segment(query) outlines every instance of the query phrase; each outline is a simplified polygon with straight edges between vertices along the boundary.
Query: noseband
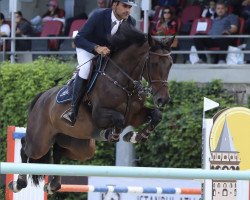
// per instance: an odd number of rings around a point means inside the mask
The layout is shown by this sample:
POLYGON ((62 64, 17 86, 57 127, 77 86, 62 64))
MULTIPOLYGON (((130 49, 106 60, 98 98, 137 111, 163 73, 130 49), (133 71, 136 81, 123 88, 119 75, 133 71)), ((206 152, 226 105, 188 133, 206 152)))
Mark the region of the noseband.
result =
POLYGON ((171 59, 170 55, 171 57, 171 52, 167 53, 158 53, 151 51, 149 51, 145 61, 144 67, 141 74, 141 79, 145 70, 146 67, 147 72, 149 87, 151 88, 152 85, 156 83, 160 83, 163 85, 154 93, 153 94, 151 90, 151 93, 154 97, 162 88, 163 87, 168 87, 168 82, 167 80, 153 79, 151 78, 150 69, 148 65, 149 65, 150 59, 150 54, 153 55, 155 55, 161 57, 170 57, 171 59))

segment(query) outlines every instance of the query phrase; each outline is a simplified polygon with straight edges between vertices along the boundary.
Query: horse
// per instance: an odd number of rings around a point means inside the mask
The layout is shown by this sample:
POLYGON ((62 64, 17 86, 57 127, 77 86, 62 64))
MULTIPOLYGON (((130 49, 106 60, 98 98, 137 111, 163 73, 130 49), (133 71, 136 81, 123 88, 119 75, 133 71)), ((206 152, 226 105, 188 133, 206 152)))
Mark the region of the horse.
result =
MULTIPOLYGON (((73 127, 64 122, 60 117, 69 107, 71 103, 61 104, 56 103, 56 96, 61 87, 54 87, 37 95, 32 101, 29 109, 26 136, 22 139, 21 158, 23 163, 52 163, 59 164, 62 157, 82 161, 92 158, 95 152, 95 135, 101 133, 107 134, 114 141, 118 140, 121 132, 126 126, 131 125, 136 128, 144 124, 147 124, 140 132, 129 132, 123 138, 125 141, 134 143, 146 141, 150 134, 161 120, 162 116, 160 109, 166 105, 170 99, 168 84, 168 76, 173 62, 170 53, 170 47, 175 37, 159 41, 139 31, 127 23, 122 23, 117 33, 110 38, 112 54, 106 58, 105 64, 100 71, 94 87, 90 93, 86 95, 80 107, 78 117, 76 123, 73 127), (155 106, 151 109, 144 106, 148 94, 152 95, 155 106), (146 85, 141 83, 143 78, 147 83, 146 85)), ((18 192, 27 186, 27 175, 19 174, 17 181, 9 182, 8 188, 14 192, 18 192)), ((52 176, 51 181, 44 186, 45 191, 51 194, 59 190, 61 186, 61 176, 52 176)), ((32 175, 34 185, 39 185, 39 181, 45 177, 43 176, 32 175)))

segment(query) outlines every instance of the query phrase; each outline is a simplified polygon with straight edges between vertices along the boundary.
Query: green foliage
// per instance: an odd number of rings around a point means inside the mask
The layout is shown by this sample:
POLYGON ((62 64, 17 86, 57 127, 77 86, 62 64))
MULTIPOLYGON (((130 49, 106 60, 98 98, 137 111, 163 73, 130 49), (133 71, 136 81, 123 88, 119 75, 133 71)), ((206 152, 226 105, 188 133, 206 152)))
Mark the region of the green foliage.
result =
POLYGON ((202 120, 203 97, 207 97, 220 103, 220 109, 226 107, 233 106, 233 99, 227 91, 223 90, 221 81, 213 81, 212 83, 201 85, 191 82, 171 82, 170 87, 170 92, 172 100, 171 104, 167 106, 163 115, 163 119, 157 128, 155 132, 151 135, 149 140, 144 144, 136 146, 136 154, 139 159, 138 164, 140 166, 167 167, 186 167, 190 168, 201 167, 201 138, 202 126, 201 128, 202 120))
POLYGON ((67 81, 70 77, 74 68, 60 62, 54 59, 48 59, 43 58, 32 63, 22 64, 11 64, 7 62, 1 63, 0 68, 0 124, 0 139, 1 143, 0 156, 0 160, 5 160, 5 148, 2 148, 2 146, 6 140, 6 127, 9 125, 22 126, 26 126, 27 110, 29 104, 35 96, 35 95, 52 87, 54 87, 58 81, 58 85, 61 85, 67 81))

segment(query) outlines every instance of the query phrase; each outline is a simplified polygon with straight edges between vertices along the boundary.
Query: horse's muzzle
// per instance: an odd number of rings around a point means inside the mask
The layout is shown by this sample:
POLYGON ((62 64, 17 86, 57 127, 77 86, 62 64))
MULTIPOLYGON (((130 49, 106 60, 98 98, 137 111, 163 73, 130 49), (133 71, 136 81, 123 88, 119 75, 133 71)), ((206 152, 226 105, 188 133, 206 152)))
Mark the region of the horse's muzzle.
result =
POLYGON ((156 102, 157 106, 159 107, 163 107, 170 102, 171 98, 170 100, 170 97, 164 98, 161 97, 157 99, 156 102))

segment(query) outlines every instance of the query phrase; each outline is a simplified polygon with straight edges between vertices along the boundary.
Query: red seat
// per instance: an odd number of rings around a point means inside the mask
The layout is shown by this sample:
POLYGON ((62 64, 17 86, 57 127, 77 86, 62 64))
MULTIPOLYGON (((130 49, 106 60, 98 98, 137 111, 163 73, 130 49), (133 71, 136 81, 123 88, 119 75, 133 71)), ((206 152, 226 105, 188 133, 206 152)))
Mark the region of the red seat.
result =
POLYGON ((200 19, 195 19, 192 24, 191 31, 190 30, 190 35, 203 34, 208 34, 208 33, 211 28, 212 24, 212 20, 209 18, 198 18, 200 19), (205 30, 197 30, 198 26, 198 25, 200 22, 207 23, 207 26, 205 30))
POLYGON ((77 19, 73 21, 70 27, 69 36, 72 37, 74 31, 78 30, 79 31, 81 27, 83 27, 87 20, 83 19, 77 19))
POLYGON ((202 11, 200 6, 194 5, 190 6, 185 7, 182 13, 181 18, 181 34, 185 34, 186 35, 190 34, 190 30, 191 30, 192 23, 195 19, 200 18, 201 12, 202 11))
POLYGON ((177 19, 176 17, 177 27, 177 33, 180 33, 181 27, 181 18, 179 16, 177 19))
MULTIPOLYGON (((59 21, 48 21, 44 23, 41 34, 40 36, 42 37, 59 36, 61 34, 63 26, 63 23, 59 21)), ((55 40, 49 40, 49 44, 48 45, 50 50, 57 50, 59 47, 59 41, 54 39, 55 40)))
POLYGON ((200 6, 194 5, 189 6, 185 7, 182 13, 181 20, 182 23, 185 24, 189 22, 191 22, 200 17, 201 15, 202 10, 200 6))
MULTIPOLYGON (((240 35, 244 33, 245 27, 245 19, 240 17, 239 18, 239 25, 238 34, 240 35)), ((239 46, 241 44, 241 40, 242 39, 238 38, 235 43, 236 46, 239 46)))
POLYGON ((226 12, 230 13, 233 13, 234 9, 235 8, 231 5, 228 5, 227 7, 228 11, 226 12))

